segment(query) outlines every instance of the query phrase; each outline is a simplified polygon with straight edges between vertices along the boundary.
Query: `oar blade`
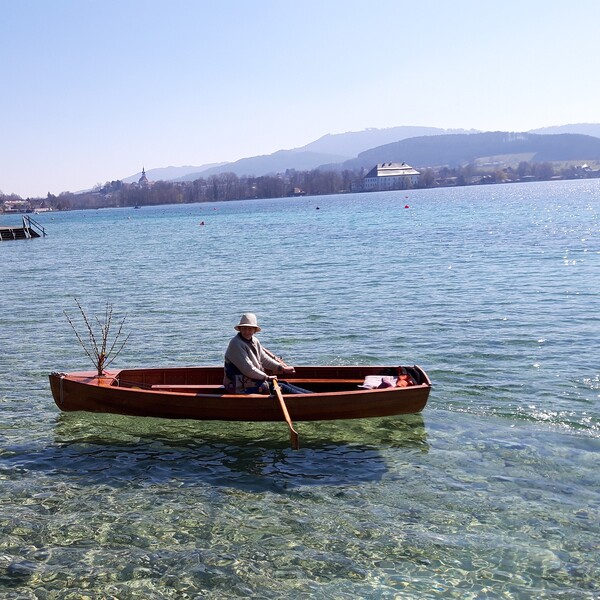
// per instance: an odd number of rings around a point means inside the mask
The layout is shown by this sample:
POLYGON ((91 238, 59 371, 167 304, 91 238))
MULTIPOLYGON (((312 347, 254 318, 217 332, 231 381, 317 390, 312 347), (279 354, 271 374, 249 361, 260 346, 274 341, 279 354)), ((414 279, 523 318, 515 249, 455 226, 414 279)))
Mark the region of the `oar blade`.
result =
POLYGON ((299 441, 299 436, 297 432, 293 429, 290 429, 290 438, 291 448, 294 450, 299 450, 300 446, 299 441))

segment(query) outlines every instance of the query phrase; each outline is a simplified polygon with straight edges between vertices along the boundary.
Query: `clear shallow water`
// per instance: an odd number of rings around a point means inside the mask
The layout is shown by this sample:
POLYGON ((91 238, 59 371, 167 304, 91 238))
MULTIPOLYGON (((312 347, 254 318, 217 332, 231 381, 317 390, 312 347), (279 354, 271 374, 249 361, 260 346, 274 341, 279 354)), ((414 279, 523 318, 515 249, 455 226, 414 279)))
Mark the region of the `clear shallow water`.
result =
POLYGON ((3 284, 0 326, 0 590, 7 598, 298 597, 345 598, 596 598, 599 594, 600 477, 597 467, 600 442, 600 181, 486 187, 65 213, 37 216, 50 231, 49 238, 0 245, 3 284), (303 450, 291 452, 285 426, 175 422, 101 415, 59 414, 46 383, 48 371, 89 368, 62 312, 76 313, 73 296, 97 313, 109 299, 126 319, 132 338, 115 367, 218 363, 240 313, 251 309, 260 315, 263 342, 293 364, 418 363, 435 382, 430 401, 422 415, 368 421, 298 424, 303 450))

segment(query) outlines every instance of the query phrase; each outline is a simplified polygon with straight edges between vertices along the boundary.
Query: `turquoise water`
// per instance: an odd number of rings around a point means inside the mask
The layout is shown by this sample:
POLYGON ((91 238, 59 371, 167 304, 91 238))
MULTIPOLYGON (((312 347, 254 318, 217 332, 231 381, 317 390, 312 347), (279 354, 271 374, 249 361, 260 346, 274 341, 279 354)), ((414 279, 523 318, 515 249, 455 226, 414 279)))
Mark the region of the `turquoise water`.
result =
POLYGON ((600 448, 600 180, 400 192, 46 214, 35 217, 50 231, 46 239, 1 243, 0 378, 0 593, 7 598, 599 598, 600 480, 597 455, 600 448), (52 400, 47 373, 91 368, 62 313, 78 314, 73 296, 96 315, 111 301, 132 337, 114 367, 218 364, 241 312, 256 311, 262 326, 261 341, 292 364, 421 364, 435 385, 424 413, 388 419, 327 423, 297 423, 302 449, 293 453, 284 424, 175 422, 104 415, 60 414, 52 400))

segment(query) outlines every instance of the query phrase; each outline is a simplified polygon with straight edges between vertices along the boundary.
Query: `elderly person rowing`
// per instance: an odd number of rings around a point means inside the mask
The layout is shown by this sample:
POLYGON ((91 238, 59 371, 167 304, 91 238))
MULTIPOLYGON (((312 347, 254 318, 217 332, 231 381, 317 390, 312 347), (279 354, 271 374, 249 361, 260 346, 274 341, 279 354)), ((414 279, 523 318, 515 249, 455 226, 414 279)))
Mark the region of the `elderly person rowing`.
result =
MULTIPOLYGON (((256 315, 252 313, 246 313, 241 316, 240 323, 233 328, 239 332, 230 341, 225 354, 224 365, 224 385, 228 393, 265 394, 271 393, 269 382, 275 378, 266 372, 268 371, 278 374, 292 374, 296 371, 292 367, 285 365, 264 348, 254 334, 262 330, 258 325, 256 315)), ((307 393, 307 391, 284 382, 280 382, 283 393, 307 393)))

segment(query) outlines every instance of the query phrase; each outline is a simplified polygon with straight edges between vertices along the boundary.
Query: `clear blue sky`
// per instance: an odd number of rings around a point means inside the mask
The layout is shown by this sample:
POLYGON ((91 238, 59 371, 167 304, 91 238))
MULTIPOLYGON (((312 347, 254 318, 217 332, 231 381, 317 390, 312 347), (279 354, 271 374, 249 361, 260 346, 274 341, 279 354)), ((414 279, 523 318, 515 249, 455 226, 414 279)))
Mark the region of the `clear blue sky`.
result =
POLYGON ((0 191, 25 197, 80 190, 152 168, 222 162, 302 146, 326 134, 405 125, 520 131, 546 126, 600 121, 600 79, 596 71, 600 52, 600 1, 512 0, 493 2, 478 0, 369 1, 341 0, 0 0, 0 191))

